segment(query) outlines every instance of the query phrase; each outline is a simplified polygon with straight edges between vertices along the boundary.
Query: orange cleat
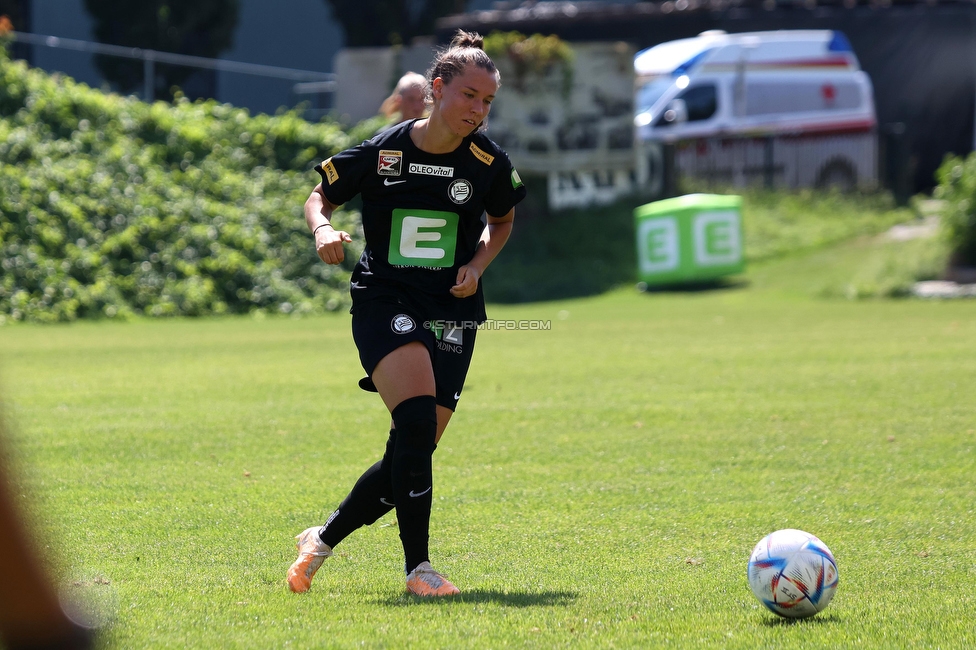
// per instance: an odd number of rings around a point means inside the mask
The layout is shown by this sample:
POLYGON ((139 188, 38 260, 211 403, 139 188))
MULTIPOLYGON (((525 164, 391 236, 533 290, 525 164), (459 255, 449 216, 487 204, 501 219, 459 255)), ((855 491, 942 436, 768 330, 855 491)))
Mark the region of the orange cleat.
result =
POLYGON ((428 561, 420 564, 407 576, 406 585, 407 592, 422 597, 439 597, 456 595, 460 593, 459 589, 455 586, 443 575, 433 569, 428 561))
POLYGON ((299 556, 289 569, 287 575, 287 582, 291 591, 297 593, 304 593, 310 589, 313 577, 326 558, 333 554, 332 549, 321 541, 318 534, 319 526, 315 526, 307 529, 296 537, 299 556))

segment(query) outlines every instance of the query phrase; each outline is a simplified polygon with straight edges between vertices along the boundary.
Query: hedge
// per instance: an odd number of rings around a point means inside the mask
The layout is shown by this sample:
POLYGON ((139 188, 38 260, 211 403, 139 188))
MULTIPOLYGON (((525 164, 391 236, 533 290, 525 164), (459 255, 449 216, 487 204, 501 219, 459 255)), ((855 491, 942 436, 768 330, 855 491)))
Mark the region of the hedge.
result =
MULTIPOLYGON (((348 304, 348 277, 359 251, 351 250, 341 267, 319 263, 302 217, 302 205, 319 177, 311 169, 317 161, 358 142, 377 128, 371 121, 347 131, 335 122, 308 123, 295 111, 250 116, 247 110, 211 100, 144 103, 135 98, 100 92, 60 75, 51 75, 10 59, 0 44, 0 320, 61 321, 97 317, 200 315, 260 311, 299 314, 341 309, 348 304)), ((336 223, 354 233, 361 230, 357 211, 338 211, 336 223)))

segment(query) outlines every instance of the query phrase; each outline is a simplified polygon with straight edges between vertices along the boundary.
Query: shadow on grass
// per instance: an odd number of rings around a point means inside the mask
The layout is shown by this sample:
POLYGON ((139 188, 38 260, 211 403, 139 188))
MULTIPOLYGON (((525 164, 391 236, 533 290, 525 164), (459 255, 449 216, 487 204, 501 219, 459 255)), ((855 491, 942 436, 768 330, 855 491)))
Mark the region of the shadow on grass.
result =
POLYGON ((529 592, 505 592, 493 590, 471 590, 456 596, 433 598, 424 598, 405 593, 377 600, 377 604, 392 606, 401 606, 428 605, 437 606, 458 603, 493 603, 508 607, 569 606, 577 597, 576 592, 556 591, 547 591, 535 593, 529 592))
POLYGON ((720 278, 715 280, 651 286, 647 286, 643 283, 638 283, 638 288, 641 292, 649 294, 672 293, 693 293, 714 291, 739 290, 747 288, 750 284, 748 280, 743 278, 720 278))
POLYGON ((817 626, 838 624, 843 622, 842 618, 833 614, 827 615, 820 615, 808 618, 797 619, 783 618, 779 617, 773 618, 764 618, 762 625, 773 628, 785 626, 817 626))

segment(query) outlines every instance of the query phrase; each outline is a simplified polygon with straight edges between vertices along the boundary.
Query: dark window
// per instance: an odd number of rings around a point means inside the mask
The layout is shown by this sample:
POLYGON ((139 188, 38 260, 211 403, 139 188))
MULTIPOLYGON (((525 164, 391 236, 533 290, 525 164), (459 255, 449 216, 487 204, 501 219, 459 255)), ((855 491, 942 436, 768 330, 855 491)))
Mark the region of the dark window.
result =
POLYGON ((706 120, 713 116, 717 109, 717 95, 716 86, 712 84, 694 86, 685 90, 679 97, 684 100, 687 108, 688 118, 688 122, 706 120))

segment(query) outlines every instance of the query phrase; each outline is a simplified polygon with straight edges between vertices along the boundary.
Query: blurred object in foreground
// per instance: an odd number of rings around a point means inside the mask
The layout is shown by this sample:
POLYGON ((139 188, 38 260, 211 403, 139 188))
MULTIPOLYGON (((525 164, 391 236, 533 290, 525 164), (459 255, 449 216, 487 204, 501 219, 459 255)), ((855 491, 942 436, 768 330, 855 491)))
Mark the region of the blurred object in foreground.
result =
POLYGON ((55 588, 40 559, 22 518, 16 507, 12 478, 4 447, 3 420, 0 416, 0 646, 9 650, 69 650, 91 648, 93 643, 93 630, 72 620, 61 607, 55 588))

